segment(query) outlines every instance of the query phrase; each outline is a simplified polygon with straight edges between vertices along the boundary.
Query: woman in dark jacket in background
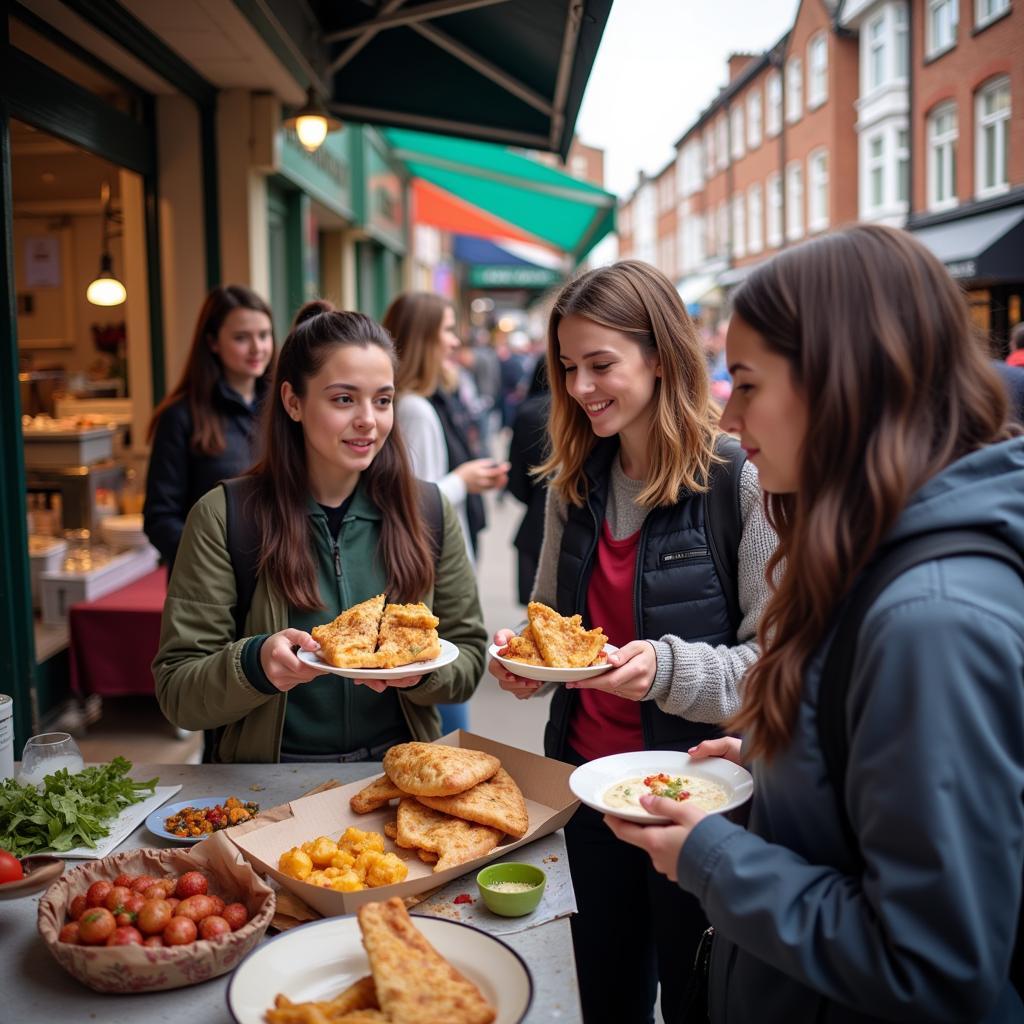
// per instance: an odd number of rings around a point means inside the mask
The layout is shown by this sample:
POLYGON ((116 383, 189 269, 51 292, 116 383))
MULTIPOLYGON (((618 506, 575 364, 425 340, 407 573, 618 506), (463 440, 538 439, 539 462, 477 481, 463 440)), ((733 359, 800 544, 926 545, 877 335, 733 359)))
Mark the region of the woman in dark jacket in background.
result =
POLYGON ((531 468, 544 462, 548 454, 547 428, 550 406, 550 394, 547 382, 546 361, 542 359, 537 361, 528 393, 516 413, 509 451, 509 492, 527 507, 514 539, 518 564, 518 603, 525 605, 529 602, 538 564, 544 529, 544 513, 546 497, 546 482, 533 476, 530 472, 531 468))
POLYGON ((189 355, 179 383, 154 412, 149 431, 151 446, 144 511, 144 531, 170 570, 173 564, 188 512, 194 503, 221 480, 239 475, 255 461, 256 423, 260 404, 274 369, 274 339, 271 312, 264 300, 248 288, 237 284, 215 288, 207 297, 199 313, 189 355))

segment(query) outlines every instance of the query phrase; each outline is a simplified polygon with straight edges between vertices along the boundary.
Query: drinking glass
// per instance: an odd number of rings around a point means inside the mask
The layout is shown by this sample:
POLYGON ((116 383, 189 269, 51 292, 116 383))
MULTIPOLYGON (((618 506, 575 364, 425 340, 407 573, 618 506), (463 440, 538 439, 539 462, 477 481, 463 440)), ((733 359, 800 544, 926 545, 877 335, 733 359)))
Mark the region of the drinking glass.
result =
POLYGON ((46 776, 65 768, 71 773, 79 772, 85 767, 82 755, 71 734, 64 732, 51 732, 37 735, 29 738, 25 745, 17 778, 22 784, 40 785, 46 776))

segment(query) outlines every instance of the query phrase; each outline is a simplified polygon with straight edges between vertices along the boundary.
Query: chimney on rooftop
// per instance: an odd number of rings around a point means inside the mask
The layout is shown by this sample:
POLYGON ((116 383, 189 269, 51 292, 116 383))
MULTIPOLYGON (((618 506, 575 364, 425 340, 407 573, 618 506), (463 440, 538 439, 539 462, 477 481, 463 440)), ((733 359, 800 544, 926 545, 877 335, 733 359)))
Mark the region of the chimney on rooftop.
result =
POLYGON ((755 58, 754 54, 737 52, 729 55, 728 61, 729 83, 733 82, 755 58))

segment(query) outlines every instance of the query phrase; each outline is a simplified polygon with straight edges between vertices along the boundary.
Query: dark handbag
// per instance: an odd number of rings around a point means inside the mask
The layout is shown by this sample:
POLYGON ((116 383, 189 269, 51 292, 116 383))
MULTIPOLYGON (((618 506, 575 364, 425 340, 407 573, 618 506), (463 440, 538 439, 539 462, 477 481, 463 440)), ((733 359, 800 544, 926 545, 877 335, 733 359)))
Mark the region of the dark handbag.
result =
POLYGON ((709 1024, 709 977, 714 935, 714 926, 709 926, 703 932, 696 951, 693 967, 683 999, 683 1014, 681 1024, 709 1024))

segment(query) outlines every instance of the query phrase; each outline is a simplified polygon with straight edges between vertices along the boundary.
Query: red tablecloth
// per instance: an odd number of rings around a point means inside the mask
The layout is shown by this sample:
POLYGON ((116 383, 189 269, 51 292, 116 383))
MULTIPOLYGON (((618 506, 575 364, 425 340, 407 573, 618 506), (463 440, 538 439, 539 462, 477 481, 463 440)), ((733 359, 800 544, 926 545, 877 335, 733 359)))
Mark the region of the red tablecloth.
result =
POLYGON ((162 609, 166 594, 167 573, 163 566, 130 584, 94 600, 73 605, 69 612, 71 679, 72 690, 80 695, 97 694, 104 696, 145 695, 154 693, 151 663, 158 649, 162 609))

